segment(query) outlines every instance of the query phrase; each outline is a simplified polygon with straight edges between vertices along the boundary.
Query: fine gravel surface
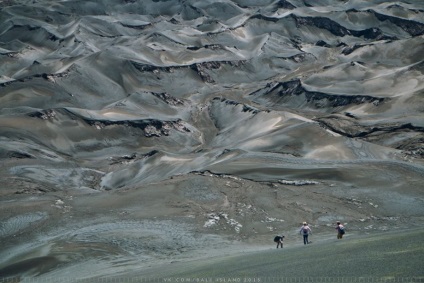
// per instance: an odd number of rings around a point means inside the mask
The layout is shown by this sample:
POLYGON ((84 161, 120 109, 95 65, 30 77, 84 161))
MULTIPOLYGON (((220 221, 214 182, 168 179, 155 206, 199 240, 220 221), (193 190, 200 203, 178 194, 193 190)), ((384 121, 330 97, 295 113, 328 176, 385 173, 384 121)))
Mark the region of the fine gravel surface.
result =
POLYGON ((424 275, 422 264, 424 260, 424 247, 421 242, 423 228, 401 232, 390 232, 376 233, 372 235, 346 237, 340 240, 330 239, 314 241, 307 246, 301 245, 289 246, 282 249, 268 249, 256 252, 241 252, 234 256, 223 256, 201 261, 183 263, 169 264, 159 269, 148 270, 144 272, 134 273, 134 277, 159 278, 166 282, 178 282, 182 280, 189 282, 205 280, 209 282, 268 282, 405 282, 422 282, 424 275))

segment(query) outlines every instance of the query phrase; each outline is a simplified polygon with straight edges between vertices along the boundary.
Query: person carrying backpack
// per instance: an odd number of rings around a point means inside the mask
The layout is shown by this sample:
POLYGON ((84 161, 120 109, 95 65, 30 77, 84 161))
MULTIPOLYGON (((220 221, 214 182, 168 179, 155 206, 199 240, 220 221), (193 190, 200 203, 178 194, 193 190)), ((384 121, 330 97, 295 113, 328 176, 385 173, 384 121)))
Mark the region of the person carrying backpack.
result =
POLYGON ((335 222, 337 223, 337 225, 335 229, 337 230, 337 239, 342 239, 344 234, 345 234, 345 230, 343 225, 342 225, 340 221, 335 222))
POLYGON ((275 235, 274 242, 278 243, 277 244, 277 250, 280 245, 281 245, 281 248, 283 248, 283 240, 285 236, 283 235, 279 236, 281 235, 277 235, 276 237, 275 235))
POLYGON ((307 223, 308 222, 303 222, 303 225, 300 230, 300 234, 304 236, 303 237, 304 245, 309 244, 308 238, 309 234, 312 234, 312 232, 310 228, 307 223))

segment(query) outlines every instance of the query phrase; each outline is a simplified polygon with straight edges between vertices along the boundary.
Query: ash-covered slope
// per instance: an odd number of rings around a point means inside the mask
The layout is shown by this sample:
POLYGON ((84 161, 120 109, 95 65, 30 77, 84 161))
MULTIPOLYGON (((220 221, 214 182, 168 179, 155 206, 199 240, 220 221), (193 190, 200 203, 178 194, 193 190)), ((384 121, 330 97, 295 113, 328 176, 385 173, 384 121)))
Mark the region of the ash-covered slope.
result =
MULTIPOLYGON (((295 246, 299 223, 309 221, 316 234, 326 239, 334 234, 333 221, 342 220, 350 230, 348 235, 407 228, 423 225, 424 127, 424 1, 306 0, 96 0, 90 1, 0 0, 0 204, 0 277, 40 276, 39 280, 55 278, 119 276, 148 265, 189 259, 242 250, 232 240, 255 245, 269 244, 270 234, 287 232, 288 244, 295 246)), ((402 265, 400 275, 407 274, 408 267, 402 265)))
POLYGON ((227 163, 218 157, 225 150, 242 150, 259 157, 263 153, 287 154, 301 160, 307 157, 334 161, 370 158, 399 160, 407 157, 419 163, 422 159, 423 133, 422 99, 423 87, 423 4, 400 2, 329 1, 319 4, 300 1, 220 1, 108 1, 40 1, 36 2, 2 1, 0 35, 1 66, 0 105, 1 156, 7 178, 20 178, 50 184, 58 189, 64 185, 45 177, 57 174, 58 167, 72 167, 80 180, 66 186, 87 186, 95 189, 120 187, 194 171, 201 171, 219 161, 223 169, 227 163), (143 176, 140 168, 150 163, 158 164, 157 171, 163 170, 167 159, 173 168, 159 173, 157 178, 143 176), (372 151, 372 155, 353 154, 354 148, 348 146, 350 138, 372 151), (92 172, 98 182, 86 182, 82 172, 92 172), (110 167, 111 160, 127 160, 110 167), (120 176, 129 169, 124 182, 120 176))

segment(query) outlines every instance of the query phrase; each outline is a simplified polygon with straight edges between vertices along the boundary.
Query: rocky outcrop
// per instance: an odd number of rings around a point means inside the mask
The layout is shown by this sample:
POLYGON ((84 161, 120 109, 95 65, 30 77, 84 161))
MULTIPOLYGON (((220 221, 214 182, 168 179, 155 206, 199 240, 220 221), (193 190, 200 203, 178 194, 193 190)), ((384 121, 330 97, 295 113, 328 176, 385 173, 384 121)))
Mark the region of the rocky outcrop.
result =
POLYGON ((291 16, 295 21, 296 25, 298 28, 305 25, 315 26, 321 29, 324 29, 332 33, 333 35, 343 37, 348 35, 358 37, 362 37, 366 39, 382 40, 385 39, 395 39, 395 37, 388 36, 383 34, 383 33, 380 29, 376 27, 363 30, 351 30, 328 18, 322 17, 302 17, 291 15, 291 16))
POLYGON ((278 0, 277 7, 279 8, 291 10, 296 8, 297 7, 293 5, 293 4, 286 0, 280 0, 279 2, 278 0))
MULTIPOLYGON (((165 67, 143 64, 135 62, 131 62, 136 69, 141 72, 150 72, 155 74, 159 74, 161 72, 172 73, 174 69, 190 69, 196 72, 204 82, 209 83, 215 83, 215 81, 208 71, 216 70, 220 69, 222 65, 227 65, 233 67, 239 67, 245 64, 247 62, 244 60, 236 60, 234 61, 211 61, 196 63, 189 65, 167 66, 165 67)), ((197 48, 191 47, 191 49, 196 50, 197 48)), ((214 48, 209 46, 208 48, 214 48)))
POLYGON ((168 104, 171 105, 175 106, 179 105, 183 105, 185 103, 180 99, 176 98, 167 93, 151 93, 155 96, 159 98, 168 104))
POLYGON ((424 133, 424 128, 422 127, 415 126, 410 123, 400 124, 402 123, 397 123, 383 124, 371 126, 365 126, 360 124, 354 120, 344 117, 340 115, 331 115, 331 116, 314 119, 321 123, 335 132, 348 137, 353 138, 363 138, 368 137, 375 133, 380 132, 391 133, 401 131, 413 131, 417 132, 424 133))
POLYGON ((306 90, 299 79, 277 83, 273 85, 269 83, 266 88, 255 92, 251 94, 252 96, 270 97, 274 97, 283 98, 277 103, 289 103, 292 97, 304 96, 307 103, 311 106, 317 109, 331 107, 337 107, 357 104, 370 103, 377 105, 387 99, 385 98, 380 98, 364 95, 353 95, 331 94, 306 90))
MULTIPOLYGON (((228 99, 215 97, 213 100, 214 101, 219 101, 224 103, 228 105, 231 105, 236 106, 241 105, 243 106, 242 111, 245 112, 249 112, 253 114, 256 114, 262 111, 251 106, 244 104, 231 100, 228 99)), ((270 111, 265 111, 268 112, 270 111)))
POLYGON ((85 122, 92 126, 96 127, 97 129, 101 129, 113 125, 121 125, 141 129, 146 137, 152 137, 169 136, 171 129, 177 130, 181 132, 191 132, 184 124, 182 120, 170 121, 164 121, 152 119, 138 120, 113 121, 107 120, 91 120, 85 119, 85 122))
POLYGON ((423 158, 424 154, 423 146, 424 142, 424 127, 415 126, 410 123, 390 123, 368 126, 362 124, 351 114, 345 116, 333 114, 334 115, 315 119, 319 123, 332 131, 349 138, 358 138, 373 143, 398 149, 404 151, 406 155, 423 158))
POLYGON ((383 21, 388 21, 398 26, 408 33, 412 36, 420 36, 424 34, 424 24, 422 23, 411 20, 408 20, 396 17, 385 15, 377 12, 373 10, 368 10, 368 12, 372 14, 379 20, 385 22, 383 21))

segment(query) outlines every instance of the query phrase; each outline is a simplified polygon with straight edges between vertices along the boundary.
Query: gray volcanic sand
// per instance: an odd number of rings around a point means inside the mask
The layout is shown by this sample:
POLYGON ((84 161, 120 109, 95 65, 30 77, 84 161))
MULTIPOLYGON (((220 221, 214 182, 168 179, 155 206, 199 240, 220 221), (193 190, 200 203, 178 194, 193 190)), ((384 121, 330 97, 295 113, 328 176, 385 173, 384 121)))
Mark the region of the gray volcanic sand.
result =
POLYGON ((396 232, 384 234, 351 238, 347 241, 334 239, 308 245, 304 247, 292 247, 254 252, 249 252, 223 257, 213 257, 207 260, 198 260, 188 263, 174 263, 133 273, 133 278, 145 279, 150 278, 158 278, 165 282, 239 282, 345 282, 366 281, 370 282, 402 280, 406 282, 412 282, 422 280, 423 272, 421 266, 423 258, 423 247, 418 239, 423 232, 423 228, 400 233, 396 232))
MULTIPOLYGON (((290 259, 303 247, 298 231, 303 220, 309 222, 313 231, 311 257, 329 261, 337 219, 346 225, 347 236, 336 246, 357 254, 374 249, 391 255, 381 262, 377 276, 423 276, 421 272, 411 273, 411 266, 418 266, 423 258, 422 247, 411 240, 404 242, 405 251, 394 273, 386 274, 400 248, 390 249, 390 243, 415 237, 424 223, 424 145, 424 54, 424 3, 420 1, 360 1, 241 0, 203 1, 185 0, 19 1, 0 1, 0 279, 11 278, 15 280, 86 279, 150 275, 175 263, 176 268, 157 276, 181 274, 178 268, 192 270, 186 274, 205 274, 200 264, 228 264, 225 275, 240 266, 226 258, 242 254, 256 274, 274 273, 277 269, 261 267, 256 261, 268 257, 274 235, 284 233, 290 259), (384 248, 376 241, 366 244, 373 236, 389 244, 384 248)), ((358 255, 348 263, 353 266, 348 276, 373 275, 358 255)), ((291 277, 299 270, 293 267, 291 277)))

